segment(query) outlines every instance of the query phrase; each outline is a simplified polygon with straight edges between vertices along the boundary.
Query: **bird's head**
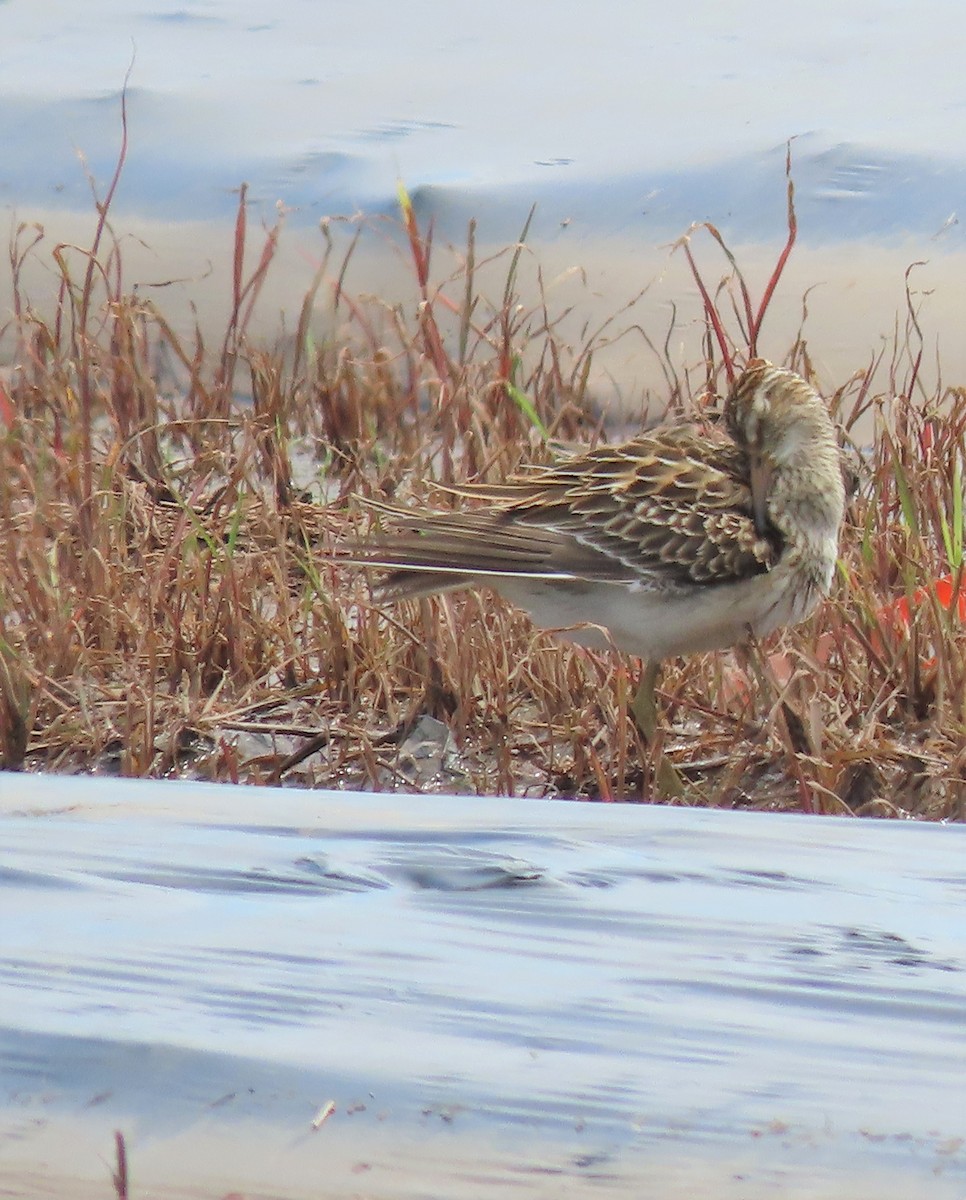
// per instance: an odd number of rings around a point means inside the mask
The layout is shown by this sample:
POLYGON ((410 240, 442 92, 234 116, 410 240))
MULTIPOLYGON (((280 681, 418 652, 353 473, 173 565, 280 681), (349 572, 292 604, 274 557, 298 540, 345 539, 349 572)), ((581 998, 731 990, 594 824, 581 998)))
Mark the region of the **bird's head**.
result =
POLYGON ((791 477, 802 471, 807 473, 817 471, 823 479, 827 476, 830 464, 838 463, 839 453, 834 427, 825 402, 813 387, 793 371, 777 367, 763 359, 753 359, 735 382, 725 406, 725 419, 735 441, 748 455, 754 518, 759 531, 764 532, 769 524, 769 503, 777 481, 791 477))

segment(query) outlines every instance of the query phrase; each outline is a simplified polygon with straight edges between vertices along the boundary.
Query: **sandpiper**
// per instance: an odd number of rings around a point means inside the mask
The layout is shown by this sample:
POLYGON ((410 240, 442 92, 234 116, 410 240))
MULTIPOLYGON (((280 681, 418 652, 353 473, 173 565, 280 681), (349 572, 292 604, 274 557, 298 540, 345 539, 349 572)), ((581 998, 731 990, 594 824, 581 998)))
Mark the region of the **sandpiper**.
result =
POLYGON ((845 504, 840 450, 828 408, 814 388, 794 372, 754 358, 737 379, 725 404, 727 436, 692 425, 663 425, 624 443, 601 446, 513 476, 504 485, 468 485, 455 491, 471 505, 459 511, 413 511, 382 505, 392 532, 380 540, 348 549, 348 559, 389 571, 373 592, 380 603, 486 584, 530 614, 535 623, 591 648, 613 647, 646 659, 650 667, 634 710, 647 734, 657 665, 666 657, 726 647, 807 618, 831 586, 845 504))

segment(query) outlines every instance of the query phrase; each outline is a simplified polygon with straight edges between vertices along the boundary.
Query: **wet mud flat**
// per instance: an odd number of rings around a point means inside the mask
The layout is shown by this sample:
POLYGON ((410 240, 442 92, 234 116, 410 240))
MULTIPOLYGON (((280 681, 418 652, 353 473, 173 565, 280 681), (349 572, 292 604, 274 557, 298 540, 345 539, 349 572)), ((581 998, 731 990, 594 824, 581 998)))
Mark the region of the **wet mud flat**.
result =
POLYGON ((962 827, 568 802, 369 795, 0 774, 0 1178, 7 1196, 111 1197, 115 1129, 126 1136, 132 1196, 441 1197, 608 1195, 635 1197, 962 1197, 965 1187, 966 945, 961 914, 966 882, 962 827))

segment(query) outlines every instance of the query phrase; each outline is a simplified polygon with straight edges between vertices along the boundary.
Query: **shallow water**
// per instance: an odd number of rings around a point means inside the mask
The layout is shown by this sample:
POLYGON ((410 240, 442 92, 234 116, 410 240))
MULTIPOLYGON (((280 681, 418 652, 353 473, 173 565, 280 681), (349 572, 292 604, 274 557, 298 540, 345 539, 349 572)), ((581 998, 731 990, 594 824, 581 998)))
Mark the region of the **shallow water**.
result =
POLYGON ((0 1175, 6 1196, 108 1196, 113 1129, 125 1131, 138 1188, 160 1196, 222 1196, 229 1190, 294 1197, 535 1195, 890 1198, 966 1196, 966 855, 966 829, 629 806, 341 794, 0 775, 0 1175), (311 1121, 330 1099, 337 1109, 316 1132, 311 1121))
POLYGON ((119 140, 116 101, 129 64, 131 143, 120 206, 167 219, 230 214, 232 189, 243 177, 269 206, 279 197, 306 214, 392 207, 399 175, 414 189, 447 187, 455 203, 474 207, 477 190, 516 197, 518 202, 588 199, 585 223, 595 235, 635 222, 643 233, 654 220, 676 232, 681 222, 707 216, 743 232, 783 231, 784 209, 765 199, 789 137, 799 136, 804 235, 845 238, 939 231, 961 202, 966 121, 957 48, 966 37, 966 10, 946 0, 872 9, 860 0, 809 0, 789 16, 761 0, 737 0, 725 11, 711 0, 691 0, 684 12, 670 13, 664 5, 603 0, 592 16, 575 0, 544 6, 493 0, 484 13, 468 0, 408 7, 367 0, 348 6, 288 0, 93 0, 81 10, 69 0, 27 4, 0 3, 5 52, 2 87, 7 135, 1 182, 10 202, 86 207, 90 201, 75 156, 81 150, 98 177, 107 177, 119 140))
MULTIPOLYGON (((280 202, 289 212, 285 247, 261 310, 262 333, 276 334, 283 308, 290 326, 323 248, 314 224, 324 215, 395 213, 397 178, 405 179, 423 219, 433 218, 440 238, 462 243, 470 216, 478 218, 482 249, 516 239, 532 202, 539 205, 530 237, 556 312, 577 305, 569 335, 613 315, 647 284, 650 294, 626 321, 627 339, 598 361, 592 383, 601 403, 637 401, 645 387, 665 388, 663 371, 634 329, 638 323, 662 346, 674 311, 679 323, 669 340, 675 365, 700 357, 700 325, 687 269, 666 247, 695 220, 712 220, 733 244, 759 293, 785 235, 784 143, 793 137, 800 245, 766 328, 765 353, 783 356, 801 322, 803 293, 810 288, 806 334, 816 368, 831 387, 864 364, 906 319, 905 270, 919 260, 912 282, 924 337, 925 386, 966 379, 966 350, 960 336, 964 233, 958 216, 966 180, 966 118, 958 50, 966 35, 966 9, 947 0, 871 8, 861 0, 810 0, 788 15, 761 0, 739 0, 727 7, 695 0, 683 10, 609 0, 589 12, 571 0, 551 6, 495 3, 401 6, 370 0, 346 6, 291 0, 92 0, 81 9, 68 0, 31 4, 0 2, 4 60, 0 76, 5 152, 0 168, 0 200, 14 219, 43 221, 50 244, 91 238, 92 202, 80 154, 104 191, 118 151, 120 89, 130 61, 128 158, 113 212, 124 242, 127 281, 191 327, 190 302, 197 303, 209 335, 222 329, 230 288, 231 218, 240 182, 250 182, 253 213, 271 221, 280 202)), ((377 231, 349 275, 347 287, 413 302, 411 276, 377 231)), ((26 274, 29 297, 43 309, 54 287, 48 258, 26 274)), ((726 268, 718 252, 698 241, 711 280, 726 268)), ((535 268, 522 297, 529 305, 537 296, 535 268)), ((487 293, 499 300, 505 266, 487 293)), ((9 304, 9 282, 2 280, 0 306, 9 304)))

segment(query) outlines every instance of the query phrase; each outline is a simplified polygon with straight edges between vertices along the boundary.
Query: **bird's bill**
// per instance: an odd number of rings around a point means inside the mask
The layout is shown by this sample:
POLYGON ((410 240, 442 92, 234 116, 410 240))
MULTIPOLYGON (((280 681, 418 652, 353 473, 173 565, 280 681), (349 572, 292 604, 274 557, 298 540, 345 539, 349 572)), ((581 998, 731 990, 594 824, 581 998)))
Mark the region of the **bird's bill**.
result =
POLYGON ((753 513, 756 528, 759 534, 764 535, 768 530, 770 522, 768 518, 767 504, 772 482, 773 470, 758 454, 751 457, 750 479, 753 513))

